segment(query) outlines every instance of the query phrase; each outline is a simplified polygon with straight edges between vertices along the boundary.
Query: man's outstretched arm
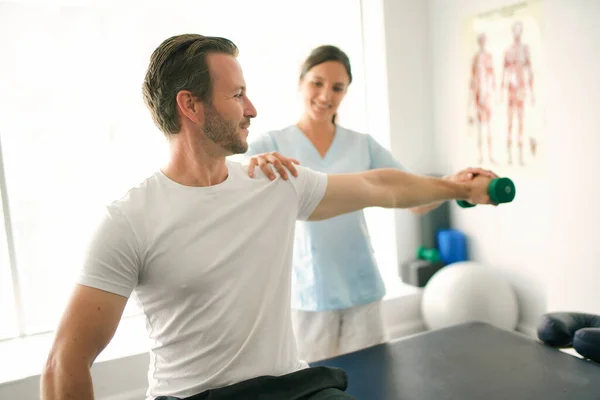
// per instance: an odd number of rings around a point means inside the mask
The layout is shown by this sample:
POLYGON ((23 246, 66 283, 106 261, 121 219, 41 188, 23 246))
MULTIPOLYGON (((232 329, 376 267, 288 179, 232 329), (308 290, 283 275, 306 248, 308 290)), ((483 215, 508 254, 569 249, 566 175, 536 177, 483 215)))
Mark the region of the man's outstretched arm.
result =
POLYGON ((377 169, 359 173, 339 174, 329 175, 325 195, 309 219, 313 220, 321 220, 369 207, 398 208, 411 208, 447 200, 466 200, 474 204, 491 204, 488 193, 490 177, 481 175, 467 182, 456 182, 444 179, 417 175, 393 169, 377 169))

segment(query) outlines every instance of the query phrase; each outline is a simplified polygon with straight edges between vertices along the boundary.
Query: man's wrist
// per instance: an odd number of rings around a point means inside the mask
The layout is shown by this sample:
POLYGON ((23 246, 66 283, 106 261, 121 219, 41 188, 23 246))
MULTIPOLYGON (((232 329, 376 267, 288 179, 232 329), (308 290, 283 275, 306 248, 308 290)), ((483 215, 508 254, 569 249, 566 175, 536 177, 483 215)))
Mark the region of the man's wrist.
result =
POLYGON ((457 200, 467 200, 470 198, 471 198, 472 191, 472 187, 471 186, 464 183, 461 184, 464 193, 462 194, 465 196, 457 200))
POLYGON ((466 200, 470 198, 471 197, 471 193, 472 191, 470 186, 463 182, 459 182, 452 180, 448 182, 454 185, 455 185, 455 200, 466 200))

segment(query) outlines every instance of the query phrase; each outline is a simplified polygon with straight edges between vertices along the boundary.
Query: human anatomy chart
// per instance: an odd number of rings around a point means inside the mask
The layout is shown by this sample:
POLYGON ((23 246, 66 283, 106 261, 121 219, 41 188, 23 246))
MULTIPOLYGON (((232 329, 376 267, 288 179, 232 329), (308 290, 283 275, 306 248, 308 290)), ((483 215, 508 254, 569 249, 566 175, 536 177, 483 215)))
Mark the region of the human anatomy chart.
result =
POLYGON ((540 170, 544 156, 544 144, 542 135, 543 121, 543 72, 540 67, 542 58, 541 23, 541 1, 513 5, 474 16, 468 19, 465 25, 465 89, 468 93, 467 115, 466 120, 469 163, 508 171, 517 169, 540 170))

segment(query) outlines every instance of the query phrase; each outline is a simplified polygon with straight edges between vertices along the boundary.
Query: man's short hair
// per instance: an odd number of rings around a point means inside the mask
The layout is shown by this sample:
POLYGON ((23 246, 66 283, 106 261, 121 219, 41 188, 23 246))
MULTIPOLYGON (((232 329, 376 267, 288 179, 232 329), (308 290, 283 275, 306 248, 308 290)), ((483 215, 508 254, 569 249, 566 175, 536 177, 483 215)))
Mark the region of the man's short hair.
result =
POLYGON ((204 36, 197 34, 184 34, 168 38, 157 47, 152 54, 143 85, 143 94, 144 100, 152 115, 154 122, 163 133, 168 136, 175 134, 181 130, 181 124, 177 112, 176 95, 182 90, 188 90, 198 99, 208 104, 212 102, 212 83, 207 61, 207 55, 211 53, 221 53, 238 56, 238 49, 233 42, 225 38, 204 36))

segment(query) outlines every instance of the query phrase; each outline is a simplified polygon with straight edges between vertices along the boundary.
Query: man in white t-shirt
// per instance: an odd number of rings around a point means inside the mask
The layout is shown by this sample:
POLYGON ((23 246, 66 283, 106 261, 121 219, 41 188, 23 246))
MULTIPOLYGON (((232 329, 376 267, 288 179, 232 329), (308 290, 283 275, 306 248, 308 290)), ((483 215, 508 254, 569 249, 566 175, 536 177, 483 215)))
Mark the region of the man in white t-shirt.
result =
POLYGON ((153 52, 143 87, 144 98, 158 127, 167 135, 171 156, 168 164, 109 206, 90 244, 79 281, 61 321, 42 378, 42 400, 93 399, 90 366, 112 338, 129 296, 135 291, 146 318, 147 330, 151 342, 148 399, 171 395, 182 398, 267 376, 278 377, 304 370, 308 366, 297 357, 290 316, 291 259, 295 221, 323 219, 371 206, 405 208, 452 199, 464 199, 473 203, 490 204, 487 188, 492 172, 471 170, 479 176, 462 183, 414 175, 391 169, 330 176, 299 167, 295 179, 271 179, 261 173, 250 179, 246 166, 226 160, 226 156, 246 152, 249 122, 257 113, 247 96, 235 45, 227 39, 190 34, 168 38, 153 52))

